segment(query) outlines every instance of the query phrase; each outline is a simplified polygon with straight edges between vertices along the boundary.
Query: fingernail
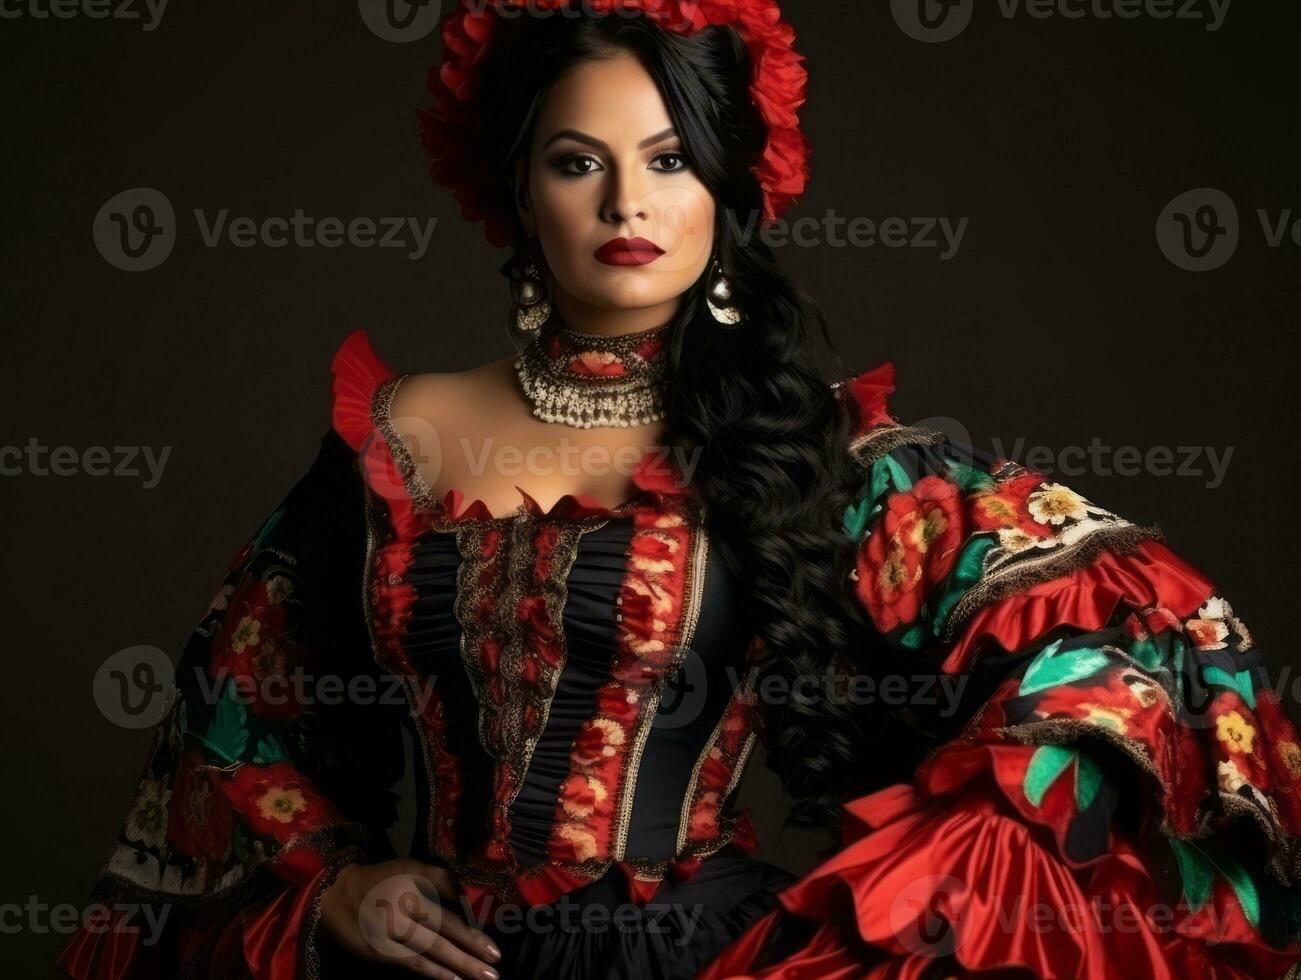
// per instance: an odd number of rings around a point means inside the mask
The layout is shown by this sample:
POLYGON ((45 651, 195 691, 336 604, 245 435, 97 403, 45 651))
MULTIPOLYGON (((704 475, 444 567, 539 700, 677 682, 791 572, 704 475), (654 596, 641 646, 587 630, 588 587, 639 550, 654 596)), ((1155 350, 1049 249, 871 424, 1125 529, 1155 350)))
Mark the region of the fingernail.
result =
POLYGON ((491 959, 495 961, 500 959, 502 954, 498 948, 491 944, 487 944, 485 948, 488 955, 491 959))
POLYGON ((486 968, 481 971, 482 975, 488 980, 498 980, 499 975, 496 971, 490 968, 486 968))

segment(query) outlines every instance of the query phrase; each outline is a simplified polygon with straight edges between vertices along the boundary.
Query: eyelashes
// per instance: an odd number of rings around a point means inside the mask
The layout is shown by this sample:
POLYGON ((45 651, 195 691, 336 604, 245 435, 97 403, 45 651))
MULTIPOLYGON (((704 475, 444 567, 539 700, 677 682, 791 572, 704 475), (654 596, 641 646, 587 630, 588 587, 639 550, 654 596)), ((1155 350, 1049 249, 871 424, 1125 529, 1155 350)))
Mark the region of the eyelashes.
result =
MULTIPOLYGON (((595 156, 585 153, 572 153, 561 158, 552 164, 557 173, 567 177, 583 177, 603 169, 595 156), (572 169, 573 165, 581 166, 588 163, 594 165, 586 169, 572 169)), ((662 173, 676 174, 691 169, 685 154, 679 151, 663 151, 652 158, 652 163, 667 158, 678 160, 680 165, 666 169, 662 168, 653 168, 662 173)))

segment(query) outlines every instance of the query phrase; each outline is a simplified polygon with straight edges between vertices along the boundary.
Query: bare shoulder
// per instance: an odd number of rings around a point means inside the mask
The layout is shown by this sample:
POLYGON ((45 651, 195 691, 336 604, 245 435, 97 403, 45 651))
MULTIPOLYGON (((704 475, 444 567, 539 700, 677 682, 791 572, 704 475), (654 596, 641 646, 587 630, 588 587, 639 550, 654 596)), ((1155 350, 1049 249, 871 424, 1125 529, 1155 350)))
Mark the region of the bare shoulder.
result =
POLYGON ((481 418, 511 399, 515 392, 514 370, 513 366, 516 356, 512 354, 462 371, 409 374, 403 378, 392 403, 391 414, 393 418, 412 417, 458 427, 458 421, 481 418))

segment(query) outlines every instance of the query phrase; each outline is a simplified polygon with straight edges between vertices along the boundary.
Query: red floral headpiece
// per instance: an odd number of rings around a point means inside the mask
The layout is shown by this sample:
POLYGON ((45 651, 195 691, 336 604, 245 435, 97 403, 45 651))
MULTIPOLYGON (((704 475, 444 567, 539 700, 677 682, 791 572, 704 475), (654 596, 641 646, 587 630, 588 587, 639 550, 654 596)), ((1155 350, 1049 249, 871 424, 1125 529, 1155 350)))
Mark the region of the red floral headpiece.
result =
MULTIPOLYGON (((688 35, 712 25, 732 25, 750 49, 753 72, 749 91, 769 131, 761 161, 753 168, 764 193, 764 223, 771 223, 803 193, 808 176, 809 141, 799 127, 797 109, 804 103, 807 78, 802 56, 794 50, 795 30, 782 20, 777 0, 581 0, 583 10, 596 15, 638 11, 672 33, 688 35)), ((492 42, 501 10, 513 10, 511 17, 563 9, 574 0, 462 0, 441 22, 445 62, 431 67, 428 78, 434 107, 419 114, 423 144, 430 155, 433 181, 452 190, 466 220, 484 220, 487 238, 492 245, 508 245, 510 238, 503 215, 495 213, 496 188, 491 185, 492 178, 474 158, 473 125, 483 62, 492 42)))

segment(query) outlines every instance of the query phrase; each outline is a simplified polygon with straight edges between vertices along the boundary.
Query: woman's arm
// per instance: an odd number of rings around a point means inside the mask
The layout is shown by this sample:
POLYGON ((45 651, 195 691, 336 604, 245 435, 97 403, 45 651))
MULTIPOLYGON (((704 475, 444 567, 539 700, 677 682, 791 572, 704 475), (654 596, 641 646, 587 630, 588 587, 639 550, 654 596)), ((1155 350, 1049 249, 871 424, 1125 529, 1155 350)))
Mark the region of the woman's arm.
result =
MULTIPOLYGON (((404 758, 400 728, 406 703, 401 691, 373 659, 361 594, 365 544, 364 499, 354 451, 333 431, 325 436, 314 464, 235 557, 208 611, 189 637, 176 672, 172 707, 156 736, 134 798, 93 897, 117 910, 111 920, 82 926, 58 963, 72 977, 252 977, 263 980, 331 975, 328 960, 344 949, 374 959, 401 953, 410 969, 428 976, 453 976, 410 950, 378 950, 386 936, 383 907, 365 909, 377 926, 359 946, 363 904, 403 893, 412 862, 397 861, 388 840, 404 758), (349 888, 329 888, 344 869, 349 888), (362 880, 369 882, 361 895, 351 894, 362 880), (323 898, 329 915, 321 930, 323 898)), ((454 893, 451 881, 430 882, 434 869, 414 868, 425 883, 419 904, 432 908, 432 892, 454 893)), ((480 975, 462 954, 463 975, 480 975)))
MULTIPOLYGON (((1280 977, 1301 957, 1301 746, 1247 628, 1207 579, 1162 542, 1156 530, 1137 526, 1043 475, 954 444, 940 433, 898 425, 878 414, 853 447, 864 467, 863 490, 844 521, 858 548, 853 588, 887 650, 963 695, 928 711, 938 742, 912 781, 846 803, 842 848, 781 896, 781 905, 713 963, 706 978, 820 975, 912 976, 930 968, 960 976, 1017 965, 1041 977, 1161 976, 1280 977)), ((864 650, 863 669, 871 674, 873 650, 864 650)))

